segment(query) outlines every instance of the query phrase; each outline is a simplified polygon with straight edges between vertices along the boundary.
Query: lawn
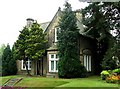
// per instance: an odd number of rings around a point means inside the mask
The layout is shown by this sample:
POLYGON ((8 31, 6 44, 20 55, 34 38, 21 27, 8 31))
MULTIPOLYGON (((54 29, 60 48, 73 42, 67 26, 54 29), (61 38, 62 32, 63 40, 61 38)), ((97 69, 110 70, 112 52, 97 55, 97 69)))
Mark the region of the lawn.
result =
MULTIPOLYGON (((57 89, 55 88, 72 87, 92 87, 90 88, 94 87, 110 87, 108 88, 113 87, 118 87, 118 84, 116 84, 106 83, 105 81, 101 80, 99 76, 94 76, 86 78, 82 78, 70 79, 64 79, 54 78, 38 77, 34 77, 22 76, 18 75, 16 76, 12 76, 0 77, 1 80, 2 78, 2 83, 3 85, 5 81, 8 81, 6 80, 11 78, 18 77, 23 77, 23 80, 21 81, 17 84, 14 86, 27 87, 51 87, 57 89)), ((102 89, 104 88, 100 88, 102 89)))

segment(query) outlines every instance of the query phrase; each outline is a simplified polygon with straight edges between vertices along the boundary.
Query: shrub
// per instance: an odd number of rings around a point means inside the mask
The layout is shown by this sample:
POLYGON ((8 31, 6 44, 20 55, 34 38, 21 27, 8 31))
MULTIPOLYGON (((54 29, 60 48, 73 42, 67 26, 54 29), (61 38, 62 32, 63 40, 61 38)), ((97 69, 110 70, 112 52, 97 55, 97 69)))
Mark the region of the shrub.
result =
POLYGON ((105 80, 106 78, 107 77, 111 74, 106 70, 104 70, 100 73, 101 75, 102 80, 105 80))
MULTIPOLYGON (((73 67, 74 66, 68 66, 72 68, 67 69, 69 68, 67 66, 66 68, 67 64, 65 67, 62 66, 65 64, 59 63, 58 66, 58 70, 59 68, 58 73, 59 77, 62 78, 77 78, 82 77, 80 78, 87 77, 88 73, 87 75, 87 70, 86 69, 83 65, 79 64, 77 66, 73 67), (61 66, 63 67, 60 67, 61 66), (71 71, 71 69, 72 69, 72 70, 71 71), (62 71, 61 72, 61 70, 62 70, 62 71)), ((61 61, 62 60, 58 61, 61 62, 61 61)))
POLYGON ((116 69, 115 69, 111 72, 115 73, 120 74, 120 68, 116 69))
POLYGON ((80 65, 80 71, 79 69, 80 73, 79 73, 81 78, 87 77, 88 75, 88 73, 86 69, 83 65, 80 65))

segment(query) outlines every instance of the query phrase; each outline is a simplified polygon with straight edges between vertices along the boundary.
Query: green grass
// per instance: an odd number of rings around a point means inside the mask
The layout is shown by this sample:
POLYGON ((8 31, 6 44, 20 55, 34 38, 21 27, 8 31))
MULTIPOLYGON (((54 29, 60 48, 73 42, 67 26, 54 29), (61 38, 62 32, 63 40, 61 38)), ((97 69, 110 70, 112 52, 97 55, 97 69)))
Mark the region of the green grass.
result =
POLYGON ((17 86, 21 86, 26 87, 27 84, 27 87, 54 87, 62 85, 68 83, 68 82, 60 79, 52 78, 48 78, 38 77, 40 78, 36 77, 31 77, 33 78, 29 77, 28 78, 24 78, 21 82, 16 85, 17 86))
POLYGON ((99 78, 101 77, 97 77, 93 76, 95 77, 84 78, 74 79, 72 79, 72 81, 66 84, 59 86, 60 87, 118 87, 118 84, 107 83, 104 81, 99 78))
POLYGON ((116 84, 106 83, 105 81, 101 80, 99 76, 94 76, 86 78, 82 78, 70 79, 64 79, 54 78, 38 77, 34 77, 22 76, 18 75, 16 76, 12 76, 0 77, 1 80, 2 78, 2 84, 6 83, 4 82, 11 78, 18 77, 23 77, 23 80, 21 81, 17 84, 14 86, 27 87, 57 87, 55 88, 64 87, 118 87, 118 84, 116 84))

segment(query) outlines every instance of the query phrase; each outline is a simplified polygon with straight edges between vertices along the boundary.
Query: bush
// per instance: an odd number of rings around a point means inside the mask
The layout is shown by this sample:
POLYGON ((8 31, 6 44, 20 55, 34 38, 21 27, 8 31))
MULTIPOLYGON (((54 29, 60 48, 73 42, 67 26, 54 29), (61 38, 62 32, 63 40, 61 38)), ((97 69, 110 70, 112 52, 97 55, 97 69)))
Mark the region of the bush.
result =
POLYGON ((87 70, 86 69, 83 65, 79 64, 78 65, 76 64, 78 66, 69 66, 69 69, 68 67, 65 67, 69 65, 64 65, 64 63, 60 63, 60 62, 64 62, 59 60, 58 69, 58 76, 61 78, 80 78, 87 77, 88 73, 87 75, 87 70), (62 67, 61 68, 61 66, 62 66, 62 67))
POLYGON ((80 65, 80 71, 79 69, 80 73, 79 73, 81 78, 87 77, 88 75, 88 73, 86 69, 83 65, 80 65))
POLYGON ((100 73, 101 75, 101 79, 104 80, 111 74, 106 70, 104 70, 100 73))
POLYGON ((115 73, 120 74, 120 68, 119 69, 115 69, 111 72, 115 73))

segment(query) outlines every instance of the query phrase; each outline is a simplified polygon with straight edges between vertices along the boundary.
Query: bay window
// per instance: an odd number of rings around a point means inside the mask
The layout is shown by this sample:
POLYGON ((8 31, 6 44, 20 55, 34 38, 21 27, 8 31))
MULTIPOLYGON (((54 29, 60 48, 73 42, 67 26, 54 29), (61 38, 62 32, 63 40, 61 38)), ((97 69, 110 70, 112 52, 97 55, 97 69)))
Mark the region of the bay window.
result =
POLYGON ((58 72, 58 55, 56 54, 49 54, 49 72, 58 72))

